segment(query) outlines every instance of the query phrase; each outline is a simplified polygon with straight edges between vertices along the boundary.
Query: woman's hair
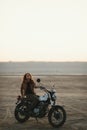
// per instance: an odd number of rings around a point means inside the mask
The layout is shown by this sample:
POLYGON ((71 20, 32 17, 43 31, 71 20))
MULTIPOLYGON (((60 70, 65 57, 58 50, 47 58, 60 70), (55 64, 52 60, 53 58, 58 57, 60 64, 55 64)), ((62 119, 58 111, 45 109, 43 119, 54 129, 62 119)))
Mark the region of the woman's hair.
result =
POLYGON ((32 75, 29 73, 25 73, 23 79, 23 84, 26 80, 26 75, 29 74, 30 76, 30 80, 34 80, 32 79, 32 75))
MULTIPOLYGON (((21 93, 23 96, 22 92, 23 94, 22 89, 23 91, 23 84, 28 82, 27 81, 26 75, 28 74, 30 77, 30 82, 34 88, 35 84, 32 78, 32 75, 29 73, 25 73, 23 77, 23 80, 21 86, 21 93)), ((34 91, 33 89, 32 91, 34 91)))

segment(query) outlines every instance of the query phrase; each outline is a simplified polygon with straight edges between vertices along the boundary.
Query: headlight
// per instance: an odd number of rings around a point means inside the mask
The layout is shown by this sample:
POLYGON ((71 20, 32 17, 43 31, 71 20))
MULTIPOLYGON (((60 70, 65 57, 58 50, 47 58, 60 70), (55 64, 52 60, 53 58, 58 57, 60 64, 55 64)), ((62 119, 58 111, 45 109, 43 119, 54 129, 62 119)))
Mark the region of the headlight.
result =
POLYGON ((56 94, 53 94, 52 96, 52 100, 56 100, 57 97, 56 94))
POLYGON ((55 93, 57 91, 55 89, 51 89, 53 90, 51 91, 55 93))

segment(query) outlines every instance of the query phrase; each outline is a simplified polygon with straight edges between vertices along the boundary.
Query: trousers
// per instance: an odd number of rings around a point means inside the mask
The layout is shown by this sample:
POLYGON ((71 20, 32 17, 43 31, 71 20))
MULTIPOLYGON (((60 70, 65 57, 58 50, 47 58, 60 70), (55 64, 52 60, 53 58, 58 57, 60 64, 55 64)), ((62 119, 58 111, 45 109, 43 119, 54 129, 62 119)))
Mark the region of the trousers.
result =
POLYGON ((38 97, 34 94, 29 94, 28 96, 27 94, 27 99, 28 97, 31 102, 30 110, 34 109, 38 103, 39 101, 38 97))

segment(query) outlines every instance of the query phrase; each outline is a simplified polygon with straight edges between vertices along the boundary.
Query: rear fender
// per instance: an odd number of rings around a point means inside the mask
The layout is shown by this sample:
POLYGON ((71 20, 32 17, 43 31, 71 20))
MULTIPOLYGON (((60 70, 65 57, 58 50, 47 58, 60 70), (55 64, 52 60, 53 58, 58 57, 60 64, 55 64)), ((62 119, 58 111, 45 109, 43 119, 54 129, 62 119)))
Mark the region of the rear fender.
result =
POLYGON ((26 99, 22 98, 21 99, 17 99, 16 105, 17 104, 18 105, 20 103, 24 104, 25 102, 26 104, 26 99))
POLYGON ((21 100, 17 100, 16 105, 20 104, 21 102, 21 100))

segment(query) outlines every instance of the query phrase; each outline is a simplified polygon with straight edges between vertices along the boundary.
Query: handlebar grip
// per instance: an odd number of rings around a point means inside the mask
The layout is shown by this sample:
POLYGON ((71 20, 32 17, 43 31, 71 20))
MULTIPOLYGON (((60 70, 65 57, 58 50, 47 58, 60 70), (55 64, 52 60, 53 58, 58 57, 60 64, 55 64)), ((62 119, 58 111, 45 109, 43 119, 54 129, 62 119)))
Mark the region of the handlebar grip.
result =
POLYGON ((45 87, 41 86, 40 85, 40 89, 45 89, 45 87))

